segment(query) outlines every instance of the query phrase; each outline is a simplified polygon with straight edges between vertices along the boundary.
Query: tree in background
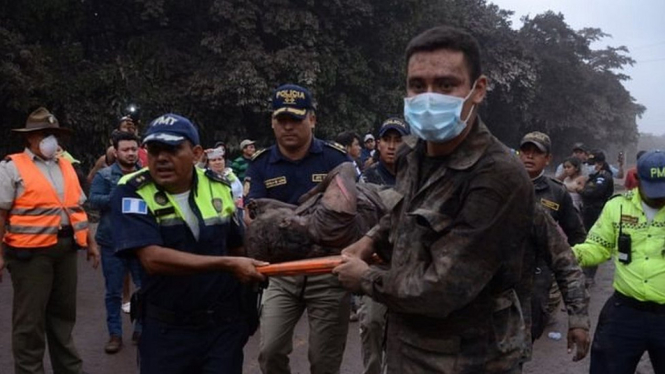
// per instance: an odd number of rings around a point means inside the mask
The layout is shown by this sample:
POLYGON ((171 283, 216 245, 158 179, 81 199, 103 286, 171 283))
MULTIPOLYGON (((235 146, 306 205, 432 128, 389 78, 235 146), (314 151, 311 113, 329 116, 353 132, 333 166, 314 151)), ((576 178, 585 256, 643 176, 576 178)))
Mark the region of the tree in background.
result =
POLYGON ((626 65, 632 65, 634 61, 624 54, 629 51, 624 47, 591 50, 591 43, 608 36, 599 29, 590 28, 574 31, 565 23, 563 15, 547 12, 531 19, 527 17, 519 34, 530 55, 535 57, 536 78, 533 100, 528 109, 528 117, 519 130, 522 134, 535 130, 546 132, 552 137, 554 153, 561 158, 567 156, 573 143, 583 141, 590 147, 598 147, 610 143, 627 145, 637 141, 637 130, 636 119, 646 108, 636 103, 620 82, 629 78, 619 72, 626 65))
MULTIPOLYGON (((589 44, 606 36, 598 29, 571 30, 561 16, 550 12, 526 19, 521 31, 512 30, 509 19, 510 13, 482 0, 342 0, 333 2, 310 0, 198 0, 183 2, 168 0, 29 0, 17 1, 0 0, 0 115, 2 128, 20 127, 29 111, 38 105, 47 105, 65 125, 77 131, 68 149, 88 164, 101 153, 121 111, 131 102, 140 104, 144 123, 164 112, 178 112, 194 120, 200 127, 205 146, 221 139, 232 147, 244 138, 258 139, 260 144, 269 144, 271 136, 269 121, 271 91, 281 83, 292 82, 310 87, 319 103, 317 135, 327 139, 348 128, 362 133, 376 129, 387 116, 401 114, 404 91, 404 47, 413 34, 442 23, 466 28, 478 38, 483 51, 484 68, 491 80, 487 103, 481 109, 495 135, 514 147, 524 133, 535 129, 549 132, 558 151, 581 139, 594 144, 635 142, 637 134, 635 119, 645 108, 635 103, 621 83, 628 78, 620 73, 623 66, 633 63, 624 47, 593 51, 589 44)), ((15 138, 0 138, 0 154, 21 148, 15 138)))

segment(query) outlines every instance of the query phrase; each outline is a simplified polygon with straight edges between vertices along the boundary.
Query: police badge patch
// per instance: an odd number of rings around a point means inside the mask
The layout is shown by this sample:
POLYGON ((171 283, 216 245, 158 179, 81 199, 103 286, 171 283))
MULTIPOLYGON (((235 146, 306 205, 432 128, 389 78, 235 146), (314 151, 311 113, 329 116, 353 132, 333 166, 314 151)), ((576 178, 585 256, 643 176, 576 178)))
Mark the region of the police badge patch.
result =
POLYGON ((164 192, 160 191, 156 193, 154 197, 155 202, 159 205, 166 205, 168 201, 168 200, 164 192))
POLYGON ((213 198, 212 200, 212 204, 217 213, 221 213, 223 208, 223 203, 221 199, 219 198, 213 198))

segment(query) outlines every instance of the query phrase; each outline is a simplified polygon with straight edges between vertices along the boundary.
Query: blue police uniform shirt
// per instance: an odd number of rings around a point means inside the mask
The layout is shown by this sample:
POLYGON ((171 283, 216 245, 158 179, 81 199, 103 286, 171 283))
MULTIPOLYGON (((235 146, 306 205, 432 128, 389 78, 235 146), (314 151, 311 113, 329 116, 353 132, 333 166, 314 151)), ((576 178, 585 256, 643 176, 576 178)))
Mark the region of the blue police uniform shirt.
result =
POLYGON ((308 154, 304 158, 294 161, 283 156, 276 145, 271 146, 253 159, 248 168, 245 179, 245 183, 249 183, 248 201, 258 198, 269 198, 292 204, 297 204, 298 198, 322 181, 330 170, 342 163, 352 161, 343 149, 334 144, 313 138, 308 154))
MULTIPOLYGON (((236 248, 243 245, 243 227, 241 223, 233 219, 222 225, 206 226, 194 199, 194 195, 199 187, 197 173, 194 173, 194 180, 189 199, 190 205, 199 222, 200 233, 198 242, 186 224, 181 225, 160 227, 150 209, 145 214, 135 213, 122 213, 122 201, 125 197, 143 200, 136 192, 136 188, 128 183, 118 186, 111 197, 112 220, 115 236, 115 250, 118 255, 133 255, 135 250, 151 245, 155 245, 200 255, 227 256, 229 248, 236 248)), ((210 309, 222 305, 240 308, 239 301, 240 284, 230 273, 219 271, 213 272, 177 276, 144 274, 143 285, 148 303, 178 313, 186 313, 210 309)))
POLYGON ((381 185, 390 186, 394 186, 396 183, 396 176, 391 173, 386 167, 383 161, 379 160, 379 164, 373 164, 362 173, 360 180, 366 183, 371 183, 381 185))

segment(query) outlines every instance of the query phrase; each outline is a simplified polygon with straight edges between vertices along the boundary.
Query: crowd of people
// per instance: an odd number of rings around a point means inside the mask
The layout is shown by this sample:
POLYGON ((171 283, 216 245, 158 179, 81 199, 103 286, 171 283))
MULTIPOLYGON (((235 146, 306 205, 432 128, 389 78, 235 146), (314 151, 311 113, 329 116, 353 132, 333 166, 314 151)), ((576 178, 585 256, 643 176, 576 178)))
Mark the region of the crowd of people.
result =
POLYGON ((404 115, 385 118, 375 135, 344 131, 331 142, 315 137, 317 106, 309 88, 289 83, 276 88, 271 96, 274 144, 259 150, 255 141, 246 139, 238 144, 239 156, 231 161, 224 141, 206 149, 195 125, 188 118, 169 112, 150 121, 140 138, 141 123, 135 114, 121 117, 111 135, 109 144, 85 178, 76 159, 62 148, 62 139, 72 136, 45 107, 30 113, 24 127, 13 130, 25 141, 25 150, 0 161, 0 280, 6 266, 13 284, 12 348, 16 373, 43 373, 43 356, 47 344, 55 373, 82 373, 82 362, 71 337, 76 313, 77 249, 85 249, 95 269, 101 261, 105 285, 106 324, 110 338, 102 350, 111 355, 123 349, 122 312, 123 288, 129 273, 137 291, 131 296, 132 340, 138 347, 140 373, 242 373, 244 345, 257 330, 260 335, 258 366, 265 373, 288 373, 295 325, 306 311, 309 331, 308 354, 311 373, 339 373, 351 321, 358 320, 364 373, 519 373, 531 356, 532 344, 552 321, 562 299, 568 313, 568 350, 578 362, 591 350, 591 373, 633 373, 642 354, 648 350, 655 372, 665 372, 665 198, 665 152, 654 150, 639 153, 636 167, 626 172, 626 193, 614 195, 614 178, 624 178, 622 154, 613 169, 602 150, 589 150, 579 142, 551 178, 545 173, 553 158, 552 140, 545 132, 526 133, 514 153, 491 134, 477 110, 487 94, 488 78, 483 74, 478 43, 469 33, 450 27, 436 27, 414 37, 406 48, 407 73, 404 115), (269 263, 249 256, 247 247, 265 252, 281 250, 270 258, 341 254, 341 262, 329 273, 265 276, 260 269, 269 263), (614 294, 604 306, 591 346, 588 289, 593 285, 594 265, 615 258, 614 294), (99 222, 93 238, 84 205, 99 211, 99 222))

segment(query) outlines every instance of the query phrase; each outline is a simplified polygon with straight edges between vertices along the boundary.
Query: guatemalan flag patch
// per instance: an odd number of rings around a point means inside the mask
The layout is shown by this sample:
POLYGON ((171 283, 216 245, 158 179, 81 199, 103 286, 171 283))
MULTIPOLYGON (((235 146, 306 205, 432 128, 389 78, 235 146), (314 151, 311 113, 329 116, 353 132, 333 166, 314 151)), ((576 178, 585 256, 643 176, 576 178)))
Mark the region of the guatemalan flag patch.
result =
POLYGON ((135 198, 122 198, 122 213, 125 214, 133 213, 136 214, 140 214, 147 215, 147 205, 145 201, 141 199, 135 198))

